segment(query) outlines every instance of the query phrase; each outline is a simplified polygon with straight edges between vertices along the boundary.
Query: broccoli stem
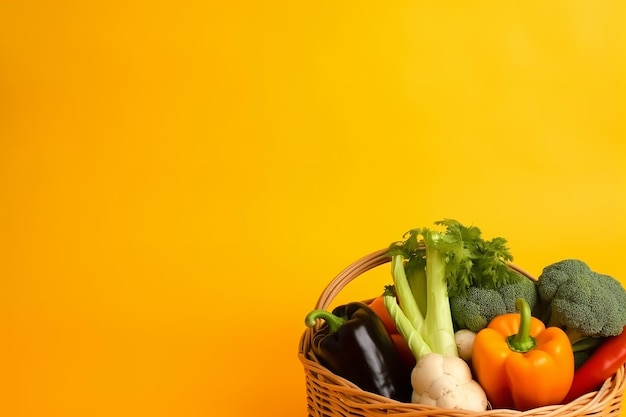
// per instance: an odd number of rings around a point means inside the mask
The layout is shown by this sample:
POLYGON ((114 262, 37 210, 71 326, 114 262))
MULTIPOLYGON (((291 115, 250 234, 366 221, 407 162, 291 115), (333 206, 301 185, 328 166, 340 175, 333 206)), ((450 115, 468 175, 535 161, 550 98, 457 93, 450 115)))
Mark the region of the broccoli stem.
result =
POLYGON ((600 337, 596 338, 597 337, 582 337, 578 338, 576 342, 572 343, 572 347, 574 352, 579 352, 584 351, 595 348, 601 344, 604 339, 600 337))
POLYGON ((305 324, 309 327, 315 326, 317 319, 323 319, 327 324, 329 328, 330 334, 338 331, 341 326, 346 320, 346 319, 335 315, 325 310, 312 310, 305 318, 305 324))
POLYGON ((532 350, 536 345, 536 340, 530 335, 531 315, 531 310, 527 301, 522 298, 516 299, 515 307, 520 313, 520 327, 518 333, 512 335, 507 338, 507 342, 511 350, 523 353, 532 350))
POLYGON ((579 329, 575 328, 565 327, 564 330, 569 339, 572 346, 582 341, 587 338, 579 329))

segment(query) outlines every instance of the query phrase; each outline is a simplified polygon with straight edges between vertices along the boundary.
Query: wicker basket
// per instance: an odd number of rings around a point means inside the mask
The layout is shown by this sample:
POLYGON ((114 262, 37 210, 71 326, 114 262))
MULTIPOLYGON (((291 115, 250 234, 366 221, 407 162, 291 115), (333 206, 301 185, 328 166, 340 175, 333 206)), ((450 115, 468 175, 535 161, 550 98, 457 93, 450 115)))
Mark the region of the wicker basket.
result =
MULTIPOLYGON (((314 332, 319 326, 314 328, 307 328, 301 338, 299 349, 299 358, 304 368, 307 397, 308 415, 312 417, 384 416, 397 415, 404 417, 431 416, 444 417, 513 416, 517 417, 530 416, 560 416, 564 417, 583 416, 619 416, 624 392, 626 365, 621 367, 613 377, 606 380, 599 391, 589 393, 564 405, 545 406, 522 412, 508 409, 496 409, 480 412, 447 409, 395 401, 360 389, 352 383, 334 374, 319 364, 311 350, 311 340, 314 332)), ((368 270, 389 262, 390 258, 383 249, 361 258, 346 268, 335 277, 324 290, 317 302, 315 309, 327 309, 340 291, 350 282, 368 270)), ((517 266, 510 264, 512 268, 532 279, 533 277, 517 266)))

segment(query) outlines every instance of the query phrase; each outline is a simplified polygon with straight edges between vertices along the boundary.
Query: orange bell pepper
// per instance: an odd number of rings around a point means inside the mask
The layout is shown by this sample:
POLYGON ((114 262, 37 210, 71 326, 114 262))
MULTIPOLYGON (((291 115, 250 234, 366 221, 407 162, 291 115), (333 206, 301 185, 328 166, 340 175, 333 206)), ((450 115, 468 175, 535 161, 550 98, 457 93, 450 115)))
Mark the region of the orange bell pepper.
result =
POLYGON ((531 316, 530 308, 526 300, 520 299, 515 303, 519 313, 510 313, 495 317, 488 326, 477 334, 473 349, 472 363, 477 380, 484 389, 493 408, 508 408, 523 411, 546 405, 559 404, 566 396, 572 383, 574 374, 574 359, 571 344, 564 331, 556 327, 547 327, 539 320, 531 316))

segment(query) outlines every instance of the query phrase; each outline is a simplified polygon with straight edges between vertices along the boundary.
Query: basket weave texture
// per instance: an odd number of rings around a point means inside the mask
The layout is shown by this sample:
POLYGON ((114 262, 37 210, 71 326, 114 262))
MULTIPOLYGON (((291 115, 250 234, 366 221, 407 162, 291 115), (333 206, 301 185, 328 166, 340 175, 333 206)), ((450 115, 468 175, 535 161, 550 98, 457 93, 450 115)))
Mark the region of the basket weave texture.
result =
MULTIPOLYGON (((319 324, 313 328, 307 328, 301 337, 298 356, 304 368, 307 399, 307 409, 309 417, 367 417, 395 415, 406 417, 428 416, 439 417, 474 417, 483 416, 506 417, 543 416, 548 417, 557 416, 561 417, 588 416, 619 416, 626 382, 625 376, 626 365, 622 366, 612 378, 607 379, 599 390, 584 395, 566 404, 546 406, 525 411, 502 409, 494 409, 481 412, 439 408, 417 404, 399 402, 385 397, 364 391, 345 379, 334 374, 319 364, 310 348, 313 334, 319 328, 319 324)), ((338 274, 328 285, 318 299, 315 309, 327 309, 336 296, 347 284, 367 271, 391 261, 384 248, 356 261, 338 274)), ((512 264, 510 266, 528 277, 533 278, 522 269, 512 264)))

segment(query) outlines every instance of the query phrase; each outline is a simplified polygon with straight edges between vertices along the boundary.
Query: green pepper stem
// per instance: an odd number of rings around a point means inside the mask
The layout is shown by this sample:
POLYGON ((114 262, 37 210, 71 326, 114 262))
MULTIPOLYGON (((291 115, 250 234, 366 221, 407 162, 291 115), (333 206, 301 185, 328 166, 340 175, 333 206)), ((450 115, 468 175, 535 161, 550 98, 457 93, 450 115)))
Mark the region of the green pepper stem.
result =
POLYGON ((325 310, 312 310, 305 318, 305 324, 309 327, 315 326, 317 319, 323 319, 328 325, 330 332, 333 333, 337 331, 346 320, 346 319, 333 314, 325 310))
POLYGON ((518 333, 510 336, 507 338, 507 342, 511 350, 523 353, 532 350, 536 345, 536 341, 530 334, 531 317, 531 312, 529 304, 525 299, 520 298, 517 299, 515 304, 516 308, 520 313, 520 325, 518 333))

